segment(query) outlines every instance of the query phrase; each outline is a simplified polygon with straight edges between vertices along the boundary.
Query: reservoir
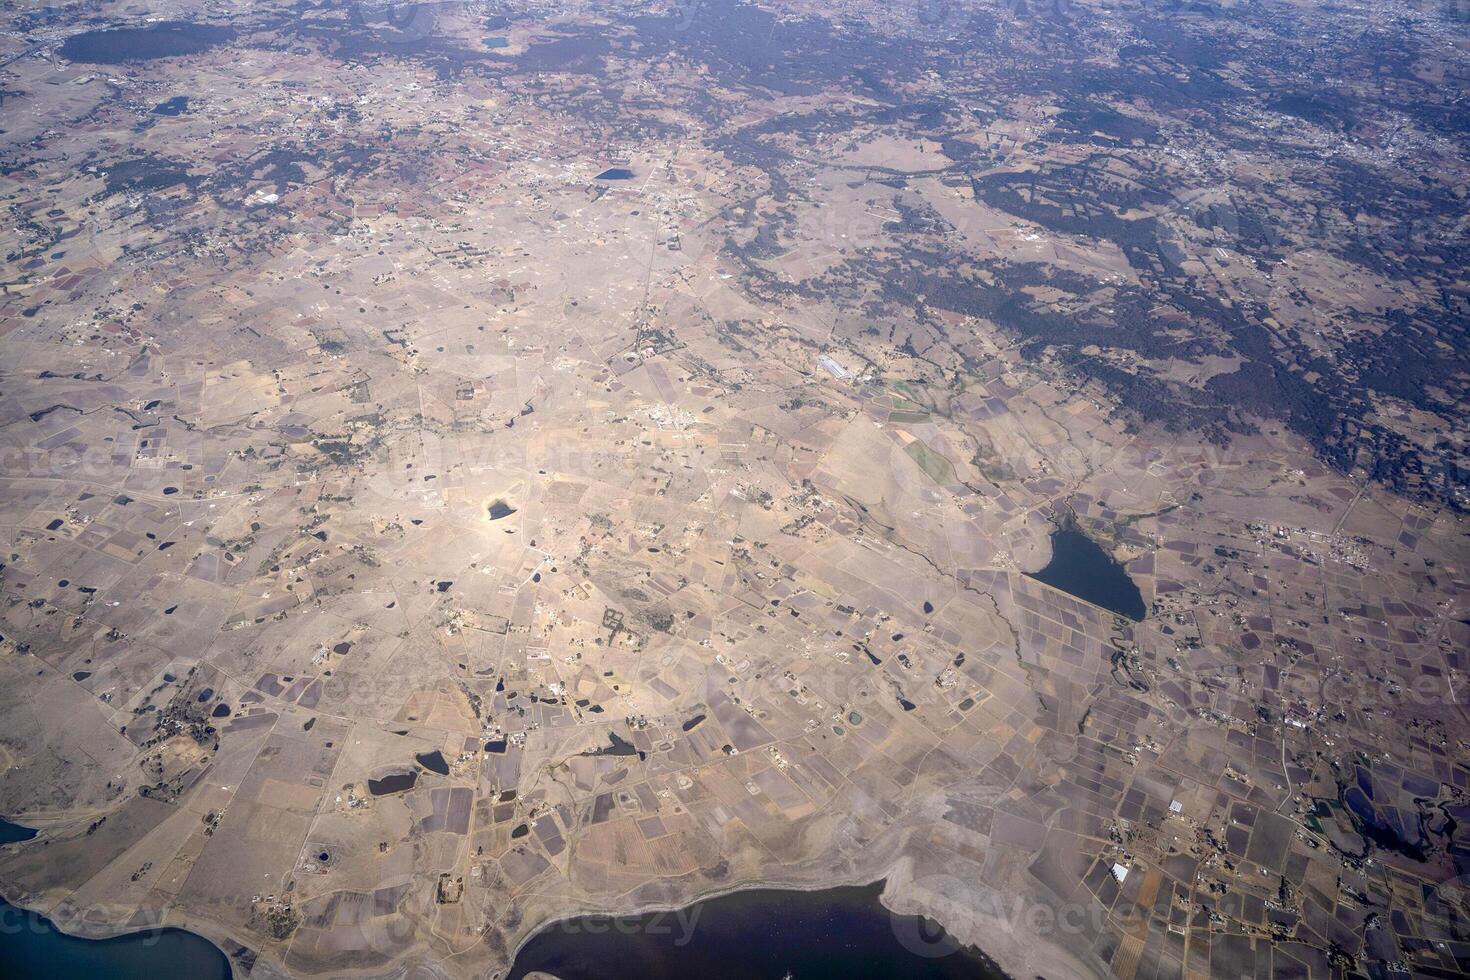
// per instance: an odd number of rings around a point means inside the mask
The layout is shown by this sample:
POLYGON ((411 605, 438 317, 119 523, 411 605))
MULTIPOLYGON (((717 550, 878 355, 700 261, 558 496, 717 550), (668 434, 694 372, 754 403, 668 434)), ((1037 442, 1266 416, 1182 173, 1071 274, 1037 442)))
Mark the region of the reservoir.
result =
POLYGON ((179 929, 163 928, 105 940, 85 939, 62 934, 48 919, 0 901, 0 977, 45 977, 51 980, 93 980, 102 976, 114 980, 157 980, 162 976, 188 977, 199 980, 230 980, 230 963, 220 950, 204 938, 179 929))
POLYGON ((119 64, 195 54, 235 37, 233 29, 183 22, 157 22, 141 28, 123 27, 82 32, 67 38, 60 48, 60 56, 67 60, 95 64, 119 64))
POLYGON ((155 106, 152 110, 155 115, 177 116, 185 112, 190 98, 182 95, 173 97, 155 106))
POLYGON ((442 775, 448 775, 449 771, 448 763, 440 751, 436 750, 430 753, 415 754, 415 759, 417 763, 432 772, 442 775))
POLYGON ((1047 566, 1031 576, 1059 590, 1133 620, 1140 621, 1146 616, 1146 608, 1140 591, 1123 567, 1106 551, 1073 524, 1067 524, 1051 533, 1052 557, 1047 566))
MULTIPOLYGON (((929 919, 892 914, 879 903, 883 881, 811 892, 765 889, 736 892, 671 911, 619 917, 587 916, 553 924, 526 941, 511 968, 511 980, 542 970, 562 980, 686 980, 690 975, 759 980, 789 976, 802 980, 962 980, 1010 980, 982 951, 960 945, 929 919)), ((44 917, 0 901, 0 977, 47 977, 53 980, 155 980, 162 975, 202 980, 231 980, 231 967, 224 953, 204 938, 177 928, 162 928, 99 941, 65 935, 44 917)), ((0 821, 0 830, 13 842, 36 832, 0 821)))
POLYGON ((796 980, 876 980, 899 977, 909 980, 1001 980, 1006 976, 977 949, 960 947, 936 925, 920 917, 893 915, 879 903, 883 882, 810 892, 768 889, 736 892, 673 911, 622 917, 588 916, 550 925, 523 944, 510 971, 510 980, 521 980, 534 971, 544 971, 563 980, 681 980, 702 976, 744 980, 774 980, 789 975, 796 980))
POLYGON ((418 776, 416 772, 406 772, 387 775, 376 779, 370 778, 367 785, 370 793, 375 796, 381 796, 406 791, 412 788, 416 783, 418 776))
POLYGON ((0 845, 30 840, 36 836, 38 831, 34 829, 22 826, 0 819, 0 845))

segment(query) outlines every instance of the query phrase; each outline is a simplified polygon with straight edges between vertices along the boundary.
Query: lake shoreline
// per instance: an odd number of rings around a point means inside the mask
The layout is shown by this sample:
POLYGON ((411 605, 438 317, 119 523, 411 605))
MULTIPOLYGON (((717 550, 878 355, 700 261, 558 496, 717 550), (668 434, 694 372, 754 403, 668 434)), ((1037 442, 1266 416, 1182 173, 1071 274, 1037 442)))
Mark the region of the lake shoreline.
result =
POLYGON ((69 899, 61 899, 44 912, 29 899, 21 902, 7 883, 0 883, 0 917, 10 937, 29 932, 37 945, 29 951, 18 951, 7 943, 0 944, 0 968, 21 961, 41 959, 51 965, 46 975, 61 980, 70 975, 59 969, 60 965, 75 965, 78 977, 97 976, 98 964, 84 964, 92 959, 106 958, 111 944, 116 951, 104 969, 109 977, 155 976, 169 964, 178 967, 180 954, 188 961, 188 977, 203 977, 198 959, 208 955, 216 963, 218 980, 235 980, 235 962, 219 941, 200 930, 169 923, 156 923, 139 928, 97 923, 96 916, 84 912, 75 919, 82 929, 73 929, 73 923, 60 924, 52 913, 69 899), (130 971, 123 970, 122 963, 132 955, 126 948, 135 944, 146 946, 146 958, 161 960, 137 965, 130 971), (74 964, 66 964, 65 953, 57 965, 58 949, 43 949, 45 945, 58 946, 63 950, 72 943, 83 943, 72 957, 74 964), (44 929, 26 929, 26 924, 12 924, 12 915, 44 921, 44 929), (153 949, 160 945, 169 945, 173 949, 153 949))
MULTIPOLYGON (((808 894, 842 888, 864 888, 882 884, 876 903, 891 916, 921 916, 940 925, 964 954, 977 957, 986 967, 1007 980, 1035 972, 1037 956, 1054 966, 1063 961, 1078 965, 1066 949, 1043 942, 1046 949, 1015 943, 1015 937, 988 931, 984 935, 992 941, 983 947, 974 941, 980 931, 973 923, 945 923, 943 913, 927 906, 922 890, 913 888, 913 857, 902 855, 880 868, 829 876, 820 881, 761 876, 703 889, 685 897, 662 900, 652 899, 612 911, 610 906, 584 900, 543 920, 520 936, 502 970, 509 977, 526 946, 535 938, 561 924, 585 918, 621 920, 656 914, 675 914, 707 902, 751 892, 770 891, 808 894)), ((183 933, 208 943, 223 961, 227 979, 238 975, 230 948, 238 950, 244 945, 215 922, 197 919, 176 908, 165 908, 160 922, 141 929, 110 920, 95 907, 62 926, 52 915, 69 901, 69 896, 54 898, 20 891, 0 880, 0 897, 10 908, 42 917, 59 935, 86 942, 124 939, 157 930, 183 933)), ((376 967, 376 972, 409 966, 415 962, 439 963, 440 959, 421 946, 420 952, 376 967)), ((259 949, 260 965, 285 969, 287 965, 267 949, 259 949)), ((347 971, 352 975, 367 975, 360 971, 347 971)))
MULTIPOLYGON (((877 897, 879 907, 892 916, 922 916, 945 926, 942 921, 922 911, 902 911, 892 903, 903 900, 899 880, 908 876, 901 870, 910 860, 901 856, 879 874, 853 874, 838 876, 824 882, 794 881, 768 878, 750 879, 701 891, 685 900, 671 902, 649 901, 615 912, 604 906, 593 907, 589 902, 582 909, 556 915, 539 923, 521 937, 512 950, 506 976, 514 975, 515 966, 526 946, 537 937, 563 924, 583 919, 623 920, 662 914, 679 914, 701 904, 752 892, 769 891, 809 894, 838 889, 883 886, 877 897)), ((987 950, 945 929, 959 947, 981 959, 986 966, 1007 980, 1017 978, 1016 965, 1009 968, 987 950)))
POLYGON ((1085 532, 1074 518, 1057 521, 1049 537, 1050 555, 1046 564, 1036 571, 1023 573, 1028 577, 1068 596, 1116 616, 1140 623, 1147 617, 1148 609, 1142 593, 1122 562, 1108 549, 1085 532))

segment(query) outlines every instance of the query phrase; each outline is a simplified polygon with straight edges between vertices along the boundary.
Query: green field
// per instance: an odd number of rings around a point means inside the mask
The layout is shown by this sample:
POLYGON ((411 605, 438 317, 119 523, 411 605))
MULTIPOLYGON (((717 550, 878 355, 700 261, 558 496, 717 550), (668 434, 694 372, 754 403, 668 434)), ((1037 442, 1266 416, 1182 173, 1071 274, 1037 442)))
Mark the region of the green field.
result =
POLYGON ((958 482, 957 475, 951 462, 943 455, 934 451, 918 440, 905 446, 905 452, 909 455, 931 480, 940 485, 950 485, 958 482))

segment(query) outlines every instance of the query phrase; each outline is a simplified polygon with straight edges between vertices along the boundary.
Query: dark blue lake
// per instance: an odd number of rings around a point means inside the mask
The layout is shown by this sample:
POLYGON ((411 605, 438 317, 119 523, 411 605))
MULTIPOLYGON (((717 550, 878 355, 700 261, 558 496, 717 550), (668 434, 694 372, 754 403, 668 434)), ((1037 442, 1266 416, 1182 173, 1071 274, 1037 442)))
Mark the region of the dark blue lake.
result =
MULTIPOLYGON (((540 970, 563 980, 684 980, 691 976, 717 977, 721 980, 768 980, 789 975, 795 980, 1009 980, 980 950, 961 946, 929 919, 892 914, 879 903, 883 882, 811 892, 766 889, 737 892, 672 911, 623 917, 589 916, 554 924, 534 936, 520 949, 509 978, 515 980, 540 970)), ((201 936, 169 927, 111 939, 91 940, 65 935, 44 917, 0 901, 0 978, 45 977, 49 980, 157 980, 161 977, 186 977, 192 980, 231 980, 231 967, 223 952, 201 936)), ((15 841, 35 832, 0 821, 0 833, 15 841)))
MULTIPOLYGON (((227 958, 216 946, 199 936, 179 929, 163 928, 105 940, 93 940, 64 935, 44 916, 22 910, 0 899, 0 978, 46 978, 50 980, 157 980, 161 977, 185 977, 195 980, 229 980, 231 971, 227 958)), ((0 819, 0 844, 16 843, 36 837, 37 831, 0 819)))
POLYGON ((66 38, 58 51, 65 60, 96 64, 119 64, 196 54, 233 38, 235 33, 231 28, 183 22, 155 22, 142 27, 119 27, 81 32, 66 38))
POLYGON ((961 947, 935 924, 917 916, 894 916, 878 902, 883 882, 865 886, 832 888, 820 891, 751 890, 713 898, 676 911, 624 917, 589 916, 555 924, 536 934, 522 947, 512 967, 509 980, 520 980, 533 971, 544 971, 564 980, 685 980, 703 977, 724 980, 777 980, 789 974, 794 980, 960 980, 1000 980, 1006 976, 977 949, 961 947))
POLYGON ((0 845, 29 840, 35 837, 39 831, 34 829, 22 826, 0 819, 0 845))
POLYGON ((1031 576, 1048 585, 1115 613, 1137 621, 1144 619, 1147 610, 1140 591, 1125 569, 1110 554, 1084 533, 1072 525, 1055 530, 1051 536, 1053 555, 1048 565, 1031 576))
POLYGON ((157 115, 170 116, 177 116, 186 111, 190 97, 180 95, 153 106, 152 112, 157 115))
POLYGON ((222 951, 200 936, 170 927, 100 941, 64 935, 46 918, 0 901, 0 978, 46 978, 50 980, 158 980, 163 977, 179 977, 194 980, 230 980, 230 964, 222 951))

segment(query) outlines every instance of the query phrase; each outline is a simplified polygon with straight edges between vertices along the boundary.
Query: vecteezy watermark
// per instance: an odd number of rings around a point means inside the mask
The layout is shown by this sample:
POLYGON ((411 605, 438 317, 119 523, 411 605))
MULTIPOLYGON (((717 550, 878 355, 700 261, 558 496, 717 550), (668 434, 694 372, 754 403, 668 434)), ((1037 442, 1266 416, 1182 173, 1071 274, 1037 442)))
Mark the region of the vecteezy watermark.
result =
POLYGON ((1173 204, 1157 216, 1153 229, 1161 247, 1176 247, 1188 255, 1198 247, 1206 254, 1228 259, 1228 251, 1257 258, 1314 247, 1351 256, 1374 256, 1415 255, 1428 250, 1462 247, 1470 237, 1470 214, 1373 216, 1361 212, 1350 217, 1330 213, 1309 218, 1275 209, 1265 202, 1245 203, 1223 197, 1203 195, 1173 204))
POLYGON ((1422 909, 1421 932, 1423 937, 1438 947, 1450 944, 1460 945, 1470 943, 1470 876, 1462 875, 1426 888, 1422 909))
POLYGON ((1306 718, 1377 709, 1427 708, 1466 703, 1468 692, 1463 683, 1457 691, 1454 676, 1423 674, 1407 677, 1331 668, 1322 669, 1306 663, 1281 671, 1263 664, 1226 664, 1200 669, 1192 680, 1178 680, 1185 692, 1216 692, 1229 698, 1260 705, 1273 698, 1278 710, 1306 718))
POLYGON ((359 0, 350 6, 350 16, 355 25, 372 33, 385 43, 398 45, 418 42, 432 34, 435 28, 437 18, 435 8, 438 4, 433 2, 395 2, 391 0, 359 0))
POLYGON ((916 2, 891 6, 887 14, 902 25, 931 38, 970 31, 980 22, 1004 18, 1015 20, 1057 21, 1072 14, 1072 0, 916 0, 916 2))
POLYGON ((705 6, 705 0, 674 0, 673 7, 673 13, 675 20, 674 31, 683 33, 693 26, 697 17, 705 6))
POLYGON ((702 911, 702 904, 695 903, 685 907, 627 916, 591 915, 562 919, 541 930, 538 935, 555 932, 565 936, 617 934, 627 936, 653 937, 659 944, 666 940, 674 948, 682 948, 692 942, 702 911))
POLYGON ((1004 933, 1020 946, 1043 939, 1094 937, 1110 927, 1127 926, 1132 913, 1111 913, 1099 903, 1051 902, 1023 894, 1006 895, 989 888, 967 883, 951 875, 940 874, 918 877, 909 888, 923 914, 892 914, 890 918, 894 936, 908 952, 924 958, 943 958, 966 948, 978 935, 1004 933))
POLYGON ((41 936, 57 931, 67 934, 94 938, 121 932, 132 937, 132 941, 147 947, 155 945, 162 939, 164 927, 153 911, 144 910, 134 913, 130 910, 126 918, 126 927, 120 930, 118 917, 109 915, 102 909, 94 907, 82 908, 69 904, 63 904, 46 915, 8 905, 0 909, 0 937, 11 937, 26 934, 41 936))

